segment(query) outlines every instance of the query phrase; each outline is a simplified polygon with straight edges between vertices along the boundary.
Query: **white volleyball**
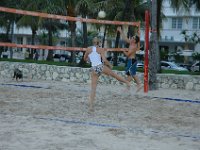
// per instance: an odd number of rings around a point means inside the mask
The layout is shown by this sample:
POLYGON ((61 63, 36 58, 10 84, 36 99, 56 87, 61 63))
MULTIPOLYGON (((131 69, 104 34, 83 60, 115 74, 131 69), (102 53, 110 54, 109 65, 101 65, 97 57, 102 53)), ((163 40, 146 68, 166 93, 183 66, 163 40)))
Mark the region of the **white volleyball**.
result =
POLYGON ((105 11, 99 11, 98 16, 100 18, 105 18, 106 16, 106 15, 105 11))

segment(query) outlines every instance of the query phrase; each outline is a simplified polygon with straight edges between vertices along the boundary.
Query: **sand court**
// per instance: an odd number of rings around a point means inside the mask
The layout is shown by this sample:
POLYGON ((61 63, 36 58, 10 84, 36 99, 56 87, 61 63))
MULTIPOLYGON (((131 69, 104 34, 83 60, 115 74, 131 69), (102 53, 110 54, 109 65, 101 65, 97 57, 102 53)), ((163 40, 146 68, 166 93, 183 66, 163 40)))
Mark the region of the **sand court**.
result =
POLYGON ((129 94, 124 92, 125 86, 108 85, 98 84, 95 106, 95 113, 88 112, 88 97, 90 90, 90 85, 81 83, 69 83, 53 81, 45 81, 17 82, 10 80, 0 80, 0 150, 14 150, 18 149, 23 150, 50 150, 61 150, 116 150, 169 150, 173 149, 180 150, 200 150, 200 97, 198 92, 181 90, 160 89, 156 91, 150 91, 147 95, 141 91, 135 94, 135 88, 133 85, 129 94))

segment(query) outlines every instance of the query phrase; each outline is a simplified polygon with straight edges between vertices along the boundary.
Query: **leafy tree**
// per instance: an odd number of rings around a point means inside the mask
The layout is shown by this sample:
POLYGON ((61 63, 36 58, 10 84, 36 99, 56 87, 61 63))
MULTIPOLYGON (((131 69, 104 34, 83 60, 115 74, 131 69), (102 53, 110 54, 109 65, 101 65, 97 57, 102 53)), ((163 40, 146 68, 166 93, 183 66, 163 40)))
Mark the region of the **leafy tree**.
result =
MULTIPOLYGON (((138 19, 145 18, 140 16, 144 15, 144 10, 143 13, 141 13, 139 12, 142 12, 142 8, 141 1, 137 0, 125 0, 127 1, 121 0, 108 0, 106 1, 102 1, 98 2, 98 11, 100 10, 104 10, 106 13, 106 20, 110 20, 129 21, 136 21, 138 20, 135 18, 140 18, 138 19), (136 16, 137 13, 137 17, 136 16)), ((113 33, 116 33, 116 29, 115 26, 111 25, 105 25, 104 29, 104 38, 103 38, 104 40, 106 35, 107 29, 113 36, 113 33)), ((120 35, 121 34, 117 33, 115 41, 115 48, 118 48, 119 43, 120 35)), ((117 65, 117 60, 118 52, 114 52, 114 65, 117 65)), ((130 36, 130 32, 131 33, 135 32, 132 30, 131 32, 132 27, 131 29, 129 26, 127 36, 130 36)))
MULTIPOLYGON (((39 18, 37 17, 30 16, 26 15, 22 15, 17 22, 17 26, 18 28, 23 27, 30 27, 32 31, 31 42, 32 45, 35 45, 35 40, 38 28, 39 28, 39 18)), ((20 3, 20 8, 26 8, 26 10, 33 11, 39 11, 39 7, 40 1, 36 0, 33 1, 23 0, 20 3)), ((33 59, 34 48, 33 50, 32 48, 29 56, 29 59, 33 59)))
POLYGON ((189 30, 184 30, 179 34, 183 35, 183 36, 185 43, 184 49, 187 50, 185 49, 189 49, 188 43, 191 39, 190 35, 187 34, 187 31, 189 30))
MULTIPOLYGON (((67 15, 67 16, 76 17, 75 7, 78 1, 79 0, 63 0, 64 2, 64 9, 66 9, 67 15)), ((67 21, 70 33, 71 33, 71 43, 72 47, 75 47, 76 45, 76 22, 72 21, 67 21)), ((71 61, 74 65, 75 61, 75 54, 76 54, 73 50, 71 53, 71 58, 70 63, 71 61)))
POLYGON ((158 26, 158 16, 161 16, 159 15, 158 14, 158 2, 157 0, 153 0, 151 4, 151 26, 152 32, 150 40, 150 44, 149 59, 149 88, 150 90, 154 90, 158 88, 157 83, 157 79, 156 74, 159 69, 160 58, 158 44, 158 35, 157 30, 158 32, 157 24, 158 26))
MULTIPOLYGON (((8 13, 0 12, 0 27, 4 27, 2 28, 5 29, 6 33, 3 40, 7 42, 11 42, 13 41, 14 33, 13 35, 14 29, 14 24, 16 21, 18 17, 17 15, 10 13, 8 13)), ((1 0, 0 2, 0 6, 6 7, 15 8, 19 6, 20 0, 14 0, 16 1, 8 0, 1 0)), ((10 56, 12 59, 13 55, 13 49, 11 48, 9 48, 10 52, 10 56)), ((8 49, 7 47, 6 50, 8 49)))
POLYGON ((184 62, 184 56, 179 55, 181 54, 175 53, 174 56, 175 60, 177 63, 181 63, 184 62))
MULTIPOLYGON (((93 9, 90 8, 94 7, 94 3, 93 1, 95 0, 79 0, 76 5, 76 8, 75 8, 77 15, 81 15, 82 18, 85 18, 91 14, 92 14, 93 10, 92 12, 93 9)), ((84 48, 88 47, 88 39, 87 28, 87 24, 86 22, 82 22, 83 32, 83 47, 86 47, 84 48)), ((81 62, 80 60, 79 66, 83 66, 86 62, 84 60, 82 56, 81 62)), ((84 51, 83 54, 84 56, 84 51)))
MULTIPOLYGON (((46 29, 48 32, 48 45, 51 46, 53 45, 53 34, 57 33, 60 29, 64 29, 65 27, 65 26, 62 22, 55 19, 48 19, 40 18, 39 22, 39 26, 44 29, 46 29)), ((41 12, 52 14, 66 14, 65 9, 63 9, 64 4, 63 0, 50 0, 52 1, 46 0, 39 0, 39 4, 38 8, 39 8, 41 12)), ((51 61, 52 59, 53 61, 53 51, 49 51, 48 53, 47 60, 51 61)))
POLYGON ((194 53, 193 52, 192 56, 194 60, 199 61, 200 61, 200 53, 196 53, 198 52, 194 53))
POLYGON ((197 44, 198 43, 200 43, 200 35, 199 35, 195 32, 194 32, 191 37, 191 41, 197 44))
MULTIPOLYGON (((38 36, 38 38, 40 42, 40 44, 44 45, 48 45, 48 34, 43 31, 41 32, 39 32, 37 38, 38 36)), ((45 51, 43 48, 42 53, 42 59, 45 60, 45 51)))

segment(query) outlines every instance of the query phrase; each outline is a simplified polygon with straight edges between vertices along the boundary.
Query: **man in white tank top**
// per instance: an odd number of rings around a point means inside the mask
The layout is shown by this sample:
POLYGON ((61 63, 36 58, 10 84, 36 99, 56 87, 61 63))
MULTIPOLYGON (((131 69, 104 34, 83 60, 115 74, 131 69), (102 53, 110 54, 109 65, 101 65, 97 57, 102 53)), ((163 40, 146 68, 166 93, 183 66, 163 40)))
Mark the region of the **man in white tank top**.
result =
POLYGON ((90 111, 94 111, 94 102, 96 93, 96 89, 99 76, 103 73, 109 76, 111 76, 117 79, 117 80, 127 84, 128 90, 130 87, 130 82, 118 75, 111 70, 112 66, 107 59, 106 59, 104 50, 100 49, 98 49, 99 47, 99 43, 100 41, 96 36, 93 40, 93 46, 88 49, 85 53, 84 58, 85 61, 90 61, 92 67, 91 68, 91 92, 89 102, 89 109, 90 111))

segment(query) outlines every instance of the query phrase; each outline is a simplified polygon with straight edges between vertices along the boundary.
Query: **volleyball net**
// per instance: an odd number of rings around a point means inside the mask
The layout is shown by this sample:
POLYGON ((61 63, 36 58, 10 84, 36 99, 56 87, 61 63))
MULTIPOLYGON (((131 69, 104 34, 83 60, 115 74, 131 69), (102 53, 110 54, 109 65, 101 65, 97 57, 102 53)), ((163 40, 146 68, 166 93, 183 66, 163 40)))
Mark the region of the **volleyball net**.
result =
MULTIPOLYGON (((70 21, 83 23, 82 22, 93 24, 108 25, 117 26, 121 25, 122 26, 132 26, 137 28, 137 32, 136 34, 140 36, 140 22, 129 22, 115 21, 105 20, 93 19, 89 19, 76 17, 57 15, 30 11, 14 9, 12 8, 0 7, 0 12, 9 13, 20 15, 23 15, 37 17, 45 19, 52 19, 60 21, 60 22, 65 21, 70 21)), ((43 49, 48 50, 56 50, 75 51, 86 51, 87 49, 88 48, 81 47, 75 46, 77 47, 73 47, 67 46, 65 43, 65 46, 51 46, 39 44, 35 44, 33 45, 25 43, 14 43, 4 42, 0 42, 0 46, 8 47, 23 48, 43 49)), ((113 48, 113 46, 109 47, 101 48, 106 51, 123 51, 128 49, 122 48, 113 48)), ((108 37, 114 39, 114 35, 113 33, 113 37, 108 37)), ((97 31, 100 32, 102 31, 97 31)))

